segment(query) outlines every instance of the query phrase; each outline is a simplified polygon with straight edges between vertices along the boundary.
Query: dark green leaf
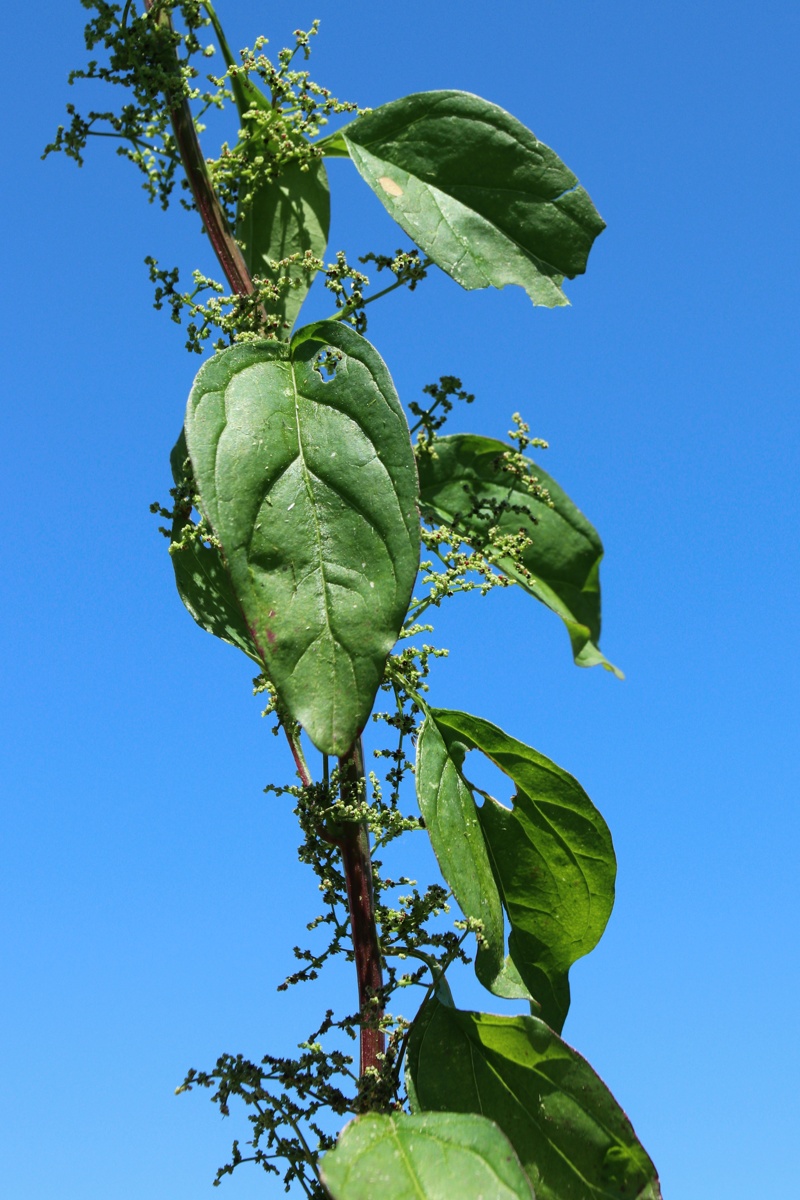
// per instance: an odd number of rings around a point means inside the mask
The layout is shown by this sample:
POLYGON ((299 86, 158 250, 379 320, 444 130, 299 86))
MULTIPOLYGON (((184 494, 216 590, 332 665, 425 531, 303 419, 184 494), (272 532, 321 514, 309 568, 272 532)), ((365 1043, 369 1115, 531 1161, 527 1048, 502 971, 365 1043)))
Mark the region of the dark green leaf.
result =
POLYGON ((340 158, 349 158, 350 154, 347 142, 341 130, 336 132, 316 142, 315 144, 325 157, 340 158))
MULTIPOLYGON (((330 194, 324 162, 320 159, 311 163, 307 171, 301 171, 299 163, 290 163, 276 180, 256 189, 250 201, 238 210, 237 233, 250 273, 274 280, 277 273, 270 263, 308 252, 314 257, 322 258, 326 249, 330 220, 330 194)), ((279 300, 264 305, 269 313, 279 316, 287 331, 293 326, 316 271, 299 261, 282 267, 278 275, 291 280, 291 288, 282 291, 279 300)), ((247 144, 249 155, 268 154, 262 142, 255 139, 247 144)))
POLYGON ((372 346, 348 327, 330 321, 300 330, 289 346, 274 342, 246 343, 221 352, 200 369, 189 399, 186 422, 187 443, 203 511, 222 547, 232 584, 259 655, 288 712, 305 727, 315 745, 326 754, 346 753, 368 717, 387 657, 401 629, 416 574, 419 550, 416 472, 407 425, 387 369, 372 346))
POLYGON ((431 521, 457 525, 468 544, 471 538, 479 543, 494 522, 505 533, 526 532, 532 543, 523 556, 524 572, 520 572, 509 559, 501 559, 498 565, 510 577, 561 617, 569 631, 575 662, 581 666, 601 665, 621 677, 621 673, 600 653, 600 596, 599 569, 604 550, 597 532, 548 473, 532 463, 533 473, 548 491, 554 508, 531 496, 517 477, 502 468, 503 454, 514 448, 499 441, 475 435, 453 435, 440 438, 435 442, 436 457, 421 454, 419 464, 422 511, 431 521), (499 518, 485 516, 485 510, 500 512, 499 518))
POLYGON ((408 1046, 407 1077, 409 1095, 414 1111, 479 1112, 494 1121, 510 1139, 533 1185, 537 1200, 661 1200, 657 1173, 620 1106, 587 1062, 537 1018, 524 1016, 508 1017, 457 1010, 433 997, 415 1021, 408 1046))
POLYGON ((435 712, 427 715, 420 732, 417 745, 416 783, 419 806, 441 871, 464 915, 483 922, 486 945, 478 951, 475 968, 480 981, 495 994, 509 998, 532 999, 510 960, 506 960, 502 902, 490 862, 473 795, 460 771, 466 747, 454 740, 447 745, 436 721, 435 712))
POLYGON ((357 1118, 344 1129, 334 1149, 321 1160, 321 1178, 332 1200, 535 1200, 531 1185, 510 1142, 492 1121, 476 1114, 434 1113, 422 1115, 392 1114, 370 1114, 357 1118))
POLYGON ((200 626, 213 635, 242 650, 261 667, 263 665, 249 632, 241 609, 234 594, 229 575, 217 550, 195 539, 176 547, 185 523, 177 520, 173 525, 173 548, 171 556, 178 592, 189 613, 200 626))
MULTIPOLYGON (((609 828, 576 780, 551 761, 487 721, 458 711, 432 709, 427 720, 435 723, 452 767, 469 750, 478 749, 513 781, 516 789, 511 810, 489 797, 477 812, 496 880, 510 923, 509 952, 522 981, 541 1007, 541 1016, 553 1029, 561 1030, 569 1007, 568 969, 578 958, 590 952, 599 941, 614 903, 615 860, 609 828)), ((462 878, 471 865, 466 855, 451 858, 462 891, 462 878)), ((443 871, 458 900, 459 893, 443 865, 443 871)), ((459 768, 463 779, 469 775, 468 765, 459 768)), ((468 801, 462 796, 459 809, 466 810, 468 801)), ((451 799, 449 813, 457 810, 451 799)))
MULTIPOLYGON (((261 661, 232 587, 229 575, 218 550, 196 538, 187 541, 182 535, 190 521, 189 513, 181 511, 177 505, 172 528, 171 552, 170 556, 180 597, 193 619, 206 631, 240 649, 261 666, 261 661)), ((182 481, 184 464, 188 454, 183 430, 171 454, 172 474, 177 487, 182 481)))
POLYGON ((393 217, 429 257, 466 289, 522 285, 534 303, 552 306, 568 303, 560 287, 562 280, 584 272, 591 245, 604 226, 589 197, 570 170, 522 124, 504 110, 476 96, 458 91, 438 91, 414 94, 361 115, 341 131, 355 166, 393 217))

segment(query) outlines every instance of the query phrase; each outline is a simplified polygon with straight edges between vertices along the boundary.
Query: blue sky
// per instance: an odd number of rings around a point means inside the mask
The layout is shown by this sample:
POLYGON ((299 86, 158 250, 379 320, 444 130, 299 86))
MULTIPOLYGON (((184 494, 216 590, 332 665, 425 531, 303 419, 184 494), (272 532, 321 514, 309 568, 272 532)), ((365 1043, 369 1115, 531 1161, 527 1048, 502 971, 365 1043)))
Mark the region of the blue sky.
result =
MULTIPOLYGON (((439 374, 457 373, 478 399, 452 425, 502 437, 517 409, 552 446, 542 460, 605 539, 603 648, 628 679, 573 667, 565 633, 554 616, 513 591, 459 601, 437 623, 437 638, 452 654, 434 673, 432 698, 491 719, 575 773, 609 822, 619 857, 618 903, 600 948, 576 966, 566 1036, 592 1063, 622 1102, 660 1170, 667 1200, 792 1195, 797 1121, 797 715, 798 459, 797 6, 783 1, 659 5, 522 2, 338 6, 325 0, 274 7, 219 0, 233 44, 267 33, 274 48, 321 16, 312 65, 319 80, 367 106, 436 86, 472 90, 512 111, 576 171, 608 223, 565 311, 534 310, 520 289, 467 294, 441 276, 377 306, 369 331, 407 401, 439 374)), ((168 494, 168 456, 197 366, 166 314, 154 312, 143 258, 210 268, 194 217, 148 208, 134 173, 98 143, 84 169, 38 155, 64 113, 67 71, 82 60, 82 9, 47 0, 37 8, 38 45, 14 54, 4 124, 6 434, 0 447, 7 569, 2 573, 4 782, 0 932, 5 981, 0 992, 6 1083, 0 1102, 2 1173, 8 1193, 22 1200, 204 1196, 237 1128, 201 1097, 172 1097, 188 1066, 209 1066, 221 1051, 286 1052, 311 1029, 323 995, 275 993, 315 905, 314 884, 294 861, 294 818, 263 786, 288 774, 286 755, 260 720, 245 658, 200 632, 181 608, 149 503, 168 494)), ((391 251, 405 242, 347 163, 334 161, 331 249, 391 251)), ((231 1196, 282 1195, 281 1186, 246 1171, 223 1185, 231 1196)), ((13 9, 8 45, 30 44, 31 9, 13 9)), ((485 1004, 467 972, 455 982, 459 1003, 485 1004)), ((333 972, 333 1000, 352 1005, 350 977, 333 972)), ((325 313, 325 299, 311 295, 308 317, 325 313)))

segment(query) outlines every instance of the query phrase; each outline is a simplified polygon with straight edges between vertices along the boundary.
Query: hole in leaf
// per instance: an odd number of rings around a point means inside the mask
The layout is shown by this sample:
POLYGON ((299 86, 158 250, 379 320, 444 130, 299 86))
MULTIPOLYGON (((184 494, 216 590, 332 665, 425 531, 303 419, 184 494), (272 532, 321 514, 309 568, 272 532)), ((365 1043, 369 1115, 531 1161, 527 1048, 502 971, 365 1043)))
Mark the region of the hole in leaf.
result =
POLYGON ((480 806, 486 801, 483 793, 487 793, 509 810, 512 808, 512 799, 516 789, 513 780, 483 753, 477 750, 468 752, 461 768, 463 776, 475 790, 476 803, 480 806))
POLYGON ((344 356, 340 351, 328 347, 324 350, 319 352, 313 360, 313 368, 319 375, 323 383, 330 382, 335 376, 344 356))

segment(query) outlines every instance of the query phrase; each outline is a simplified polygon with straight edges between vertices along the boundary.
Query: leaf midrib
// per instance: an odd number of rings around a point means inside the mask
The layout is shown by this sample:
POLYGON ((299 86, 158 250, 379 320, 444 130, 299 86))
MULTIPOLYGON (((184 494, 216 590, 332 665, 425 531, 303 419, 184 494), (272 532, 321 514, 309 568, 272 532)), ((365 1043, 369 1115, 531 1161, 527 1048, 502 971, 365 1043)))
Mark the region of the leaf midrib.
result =
MULTIPOLYGON (((482 1052, 480 1059, 486 1068, 502 1086, 511 1098, 522 1110, 554 1153, 563 1161, 576 1178, 596 1195, 602 1196, 588 1180, 583 1175, 573 1162, 569 1159, 564 1151, 553 1142, 535 1116, 531 1113, 523 1099, 508 1085, 492 1062, 482 1052)), ((552 1081, 538 1069, 538 1064, 534 1064, 530 1069, 539 1078, 543 1078, 552 1087, 552 1081)), ((475 1054, 475 1046, 468 1033, 466 1036, 470 1050, 471 1060, 475 1054)), ((618 1144, 617 1139, 613 1137, 605 1127, 601 1126, 613 1141, 618 1144)), ((581 1112, 588 1116, 582 1108, 581 1112)), ((562 1088, 557 1089, 563 1092, 562 1088)))
POLYGON ((405 1166, 408 1175, 420 1200, 426 1200, 425 1194, 420 1183, 417 1173, 401 1141, 395 1124, 392 1121, 391 1136, 396 1143, 396 1147, 401 1159, 405 1166))
MULTIPOLYGON (((333 632, 328 599, 328 582, 325 571, 325 561, 322 551, 322 539, 318 516, 310 481, 311 473, 306 461, 301 432, 299 406, 299 393, 294 361, 289 363, 292 382, 298 452, 304 484, 312 512, 315 537, 315 548, 317 553, 322 584, 322 593, 325 617, 325 625, 332 642, 341 645, 334 636, 333 632)), ((337 689, 333 688, 331 696, 330 721, 330 730, 333 738, 337 722, 336 715, 337 689)), ((334 647, 333 654, 332 669, 335 673, 335 660, 336 652, 334 647)))
MULTIPOLYGON (((380 161, 403 171, 410 177, 417 179, 427 187, 441 192, 468 208, 450 189, 466 187, 485 192, 496 192, 523 196, 536 205, 550 205, 557 206, 564 197, 579 190, 585 190, 571 171, 573 183, 553 196, 549 196, 545 193, 528 192, 518 188, 454 182, 451 178, 447 180, 447 190, 439 188, 423 175, 414 172, 377 154, 370 148, 381 143, 381 138, 360 142, 353 138, 354 142, 380 161)), ((526 153, 531 153, 518 136, 480 116, 467 113, 452 113, 452 118, 486 128, 507 138, 526 153)), ((469 210, 475 212, 522 250, 528 257, 560 274, 564 273, 562 269, 537 256, 504 229, 476 210, 469 210)), ((388 139, 383 139, 383 144, 389 139, 394 144, 398 137, 414 127, 431 119, 431 113, 427 112, 397 125, 388 139)), ((574 214, 558 206, 559 215, 585 233, 587 227, 574 214)), ((530 130, 531 135, 538 146, 545 146, 530 130)), ((546 164, 541 169, 545 172, 550 169, 546 164)), ((352 140, 342 131, 346 141, 352 140)), ((437 104, 446 102, 444 96, 437 104)), ((563 164, 565 170, 570 170, 563 164)))
MULTIPOLYGON (((563 290, 555 280, 555 276, 563 277, 565 273, 561 268, 536 255, 505 230, 483 214, 470 207, 451 193, 429 182, 421 176, 416 175, 397 164, 374 153, 364 144, 353 143, 367 153, 376 162, 403 172, 407 179, 413 179, 421 184, 431 195, 441 216, 459 243, 467 247, 466 241, 458 235, 444 215, 439 197, 444 197, 461 208, 473 218, 483 223, 486 228, 496 233, 514 247, 531 265, 540 277, 549 281, 559 294, 563 295, 563 290)), ((470 255, 470 260, 478 266, 485 275, 485 267, 475 259, 474 255, 470 255)), ((497 286, 490 282, 487 276, 487 286, 497 286)))

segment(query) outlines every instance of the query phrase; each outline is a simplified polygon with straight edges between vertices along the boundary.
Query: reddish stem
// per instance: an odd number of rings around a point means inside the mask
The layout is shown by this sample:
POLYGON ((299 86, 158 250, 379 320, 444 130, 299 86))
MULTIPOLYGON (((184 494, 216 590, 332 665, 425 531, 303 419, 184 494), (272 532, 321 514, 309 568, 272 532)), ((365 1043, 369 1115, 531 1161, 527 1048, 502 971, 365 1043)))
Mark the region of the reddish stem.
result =
POLYGON ((313 780, 306 763, 299 740, 299 729, 296 733, 290 730, 285 720, 281 723, 296 767, 298 776, 304 788, 310 787, 313 782, 313 780))
MULTIPOLYGON (((369 1067, 380 1069, 382 1057, 385 1052, 385 1034, 376 1025, 384 1014, 373 998, 381 996, 383 985, 380 947, 377 932, 369 835, 366 821, 348 825, 339 839, 347 888, 353 946, 355 958, 361 1021, 360 1048, 360 1069, 362 1076, 369 1067)), ((359 739, 348 755, 340 759, 343 795, 353 789, 364 776, 363 759, 359 739)))
MULTIPOLYGON (((375 1026, 384 1013, 374 1005, 374 998, 382 993, 383 983, 380 948, 377 933, 368 827, 365 822, 350 824, 338 840, 341 849, 348 896, 352 938, 356 965, 361 1022, 360 1053, 361 1075, 370 1067, 379 1069, 385 1049, 385 1034, 375 1026)), ((193 197, 218 260, 233 292, 247 296, 254 292, 253 282, 241 251, 230 231, 221 206, 213 188, 199 142, 188 102, 185 98, 170 114, 175 140, 193 197)), ((354 789, 364 777, 363 760, 359 739, 347 756, 340 759, 343 793, 354 789)), ((311 779, 298 748, 287 730, 287 737, 303 786, 310 786, 311 779)), ((157 18, 168 28, 173 28, 166 10, 157 18)), ((154 0, 145 0, 145 8, 152 11, 154 0)))
MULTIPOLYGON (((242 296, 254 293, 254 285, 242 253, 228 227, 224 213, 211 183, 206 162, 200 146, 188 101, 184 99, 178 107, 172 109, 170 115, 176 143, 192 194, 215 253, 232 291, 242 296)), ((168 11, 162 11, 157 20, 166 28, 173 29, 168 11)), ((145 0, 145 8, 152 11, 154 0, 145 0)), ((176 54, 175 61, 177 68, 178 62, 176 54)))

